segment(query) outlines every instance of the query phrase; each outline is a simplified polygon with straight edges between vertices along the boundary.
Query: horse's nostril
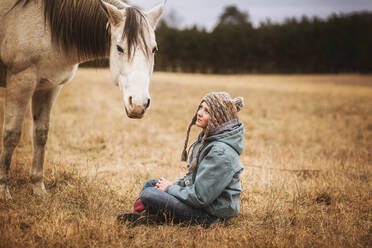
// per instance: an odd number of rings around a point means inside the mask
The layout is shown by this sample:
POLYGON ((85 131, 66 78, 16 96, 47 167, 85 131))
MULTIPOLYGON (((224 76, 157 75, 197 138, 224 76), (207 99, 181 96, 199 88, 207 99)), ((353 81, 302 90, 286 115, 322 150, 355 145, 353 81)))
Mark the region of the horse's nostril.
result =
POLYGON ((145 109, 146 107, 146 109, 149 108, 151 100, 150 97, 147 102, 145 109))
POLYGON ((129 103, 130 107, 133 107, 132 98, 132 96, 129 96, 129 103))

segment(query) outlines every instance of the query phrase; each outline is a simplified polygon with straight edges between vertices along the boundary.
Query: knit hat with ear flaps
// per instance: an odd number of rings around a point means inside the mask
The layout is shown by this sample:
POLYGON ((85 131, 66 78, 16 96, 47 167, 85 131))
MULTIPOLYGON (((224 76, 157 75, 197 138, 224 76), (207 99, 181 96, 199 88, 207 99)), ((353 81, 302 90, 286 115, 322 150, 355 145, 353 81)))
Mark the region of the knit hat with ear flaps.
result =
MULTIPOLYGON (((209 115, 208 124, 202 138, 200 146, 195 158, 193 162, 191 163, 190 170, 195 170, 197 164, 200 151, 208 134, 224 123, 228 122, 237 118, 237 112, 239 112, 244 105, 244 101, 242 97, 238 97, 233 99, 231 97, 228 93, 224 92, 212 92, 205 95, 202 99, 200 105, 203 101, 208 105, 209 109, 209 115)), ((187 134, 181 160, 183 161, 187 161, 187 148, 191 127, 196 124, 197 117, 197 113, 199 109, 198 108, 193 117, 191 122, 188 127, 187 134)))

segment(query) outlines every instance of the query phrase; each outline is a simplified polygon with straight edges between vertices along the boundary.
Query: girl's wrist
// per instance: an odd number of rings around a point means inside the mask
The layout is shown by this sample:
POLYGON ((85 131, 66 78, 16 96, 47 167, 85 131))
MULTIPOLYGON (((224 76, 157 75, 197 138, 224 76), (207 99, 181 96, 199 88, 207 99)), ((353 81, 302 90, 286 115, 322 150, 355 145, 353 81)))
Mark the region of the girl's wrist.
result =
POLYGON ((164 192, 168 193, 168 190, 171 185, 172 187, 172 184, 170 184, 165 188, 164 192))

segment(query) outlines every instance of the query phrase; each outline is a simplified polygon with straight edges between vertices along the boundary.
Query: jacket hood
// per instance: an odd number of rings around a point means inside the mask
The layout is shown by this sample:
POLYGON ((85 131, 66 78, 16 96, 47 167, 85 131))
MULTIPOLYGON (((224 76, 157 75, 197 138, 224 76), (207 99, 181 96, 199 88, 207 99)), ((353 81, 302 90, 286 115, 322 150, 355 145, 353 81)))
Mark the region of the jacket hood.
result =
MULTIPOLYGON (((208 143, 213 141, 217 141, 222 142, 228 145, 234 149, 240 156, 242 152, 244 147, 244 124, 240 123, 237 127, 230 131, 227 131, 219 134, 208 136, 206 138, 205 142, 208 143)), ((199 136, 200 139, 202 136, 202 132, 199 136)))

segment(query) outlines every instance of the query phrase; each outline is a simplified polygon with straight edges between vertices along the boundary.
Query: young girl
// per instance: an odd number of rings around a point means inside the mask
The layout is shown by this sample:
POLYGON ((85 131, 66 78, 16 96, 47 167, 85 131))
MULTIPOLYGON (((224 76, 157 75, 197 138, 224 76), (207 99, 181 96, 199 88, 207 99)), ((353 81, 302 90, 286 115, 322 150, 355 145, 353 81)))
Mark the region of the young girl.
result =
POLYGON ((182 161, 187 161, 187 148, 190 130, 193 125, 203 129, 192 146, 192 150, 187 167, 189 171, 184 177, 173 183, 163 178, 150 180, 144 186, 141 193, 134 206, 135 213, 122 214, 117 217, 120 222, 130 221, 146 223, 151 218, 158 217, 157 219, 165 217, 163 221, 171 220, 175 223, 200 224, 208 228, 212 223, 230 218, 237 215, 240 211, 239 198, 241 192, 240 175, 243 169, 239 156, 242 152, 244 145, 244 125, 239 122, 237 114, 243 106, 243 97, 232 99, 228 93, 222 92, 212 92, 204 96, 188 128, 182 157, 182 161))

